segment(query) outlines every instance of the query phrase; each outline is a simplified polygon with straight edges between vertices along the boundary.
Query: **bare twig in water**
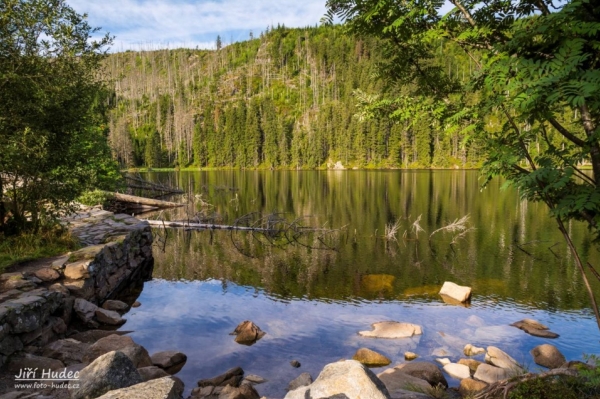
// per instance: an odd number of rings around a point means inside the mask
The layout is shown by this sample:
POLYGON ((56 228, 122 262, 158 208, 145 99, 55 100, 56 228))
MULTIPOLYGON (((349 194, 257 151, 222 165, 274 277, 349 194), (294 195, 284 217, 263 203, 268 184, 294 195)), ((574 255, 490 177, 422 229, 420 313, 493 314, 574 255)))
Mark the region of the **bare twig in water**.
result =
POLYGON ((591 263, 587 262, 587 264, 590 270, 595 277, 600 281, 600 275, 595 269, 592 265, 591 263))
POLYGON ((400 227, 400 223, 401 221, 402 220, 398 219, 394 223, 390 223, 386 224, 384 238, 389 241, 397 241, 397 234, 400 227))
MULTIPOLYGON (((462 234, 472 229, 468 225, 469 215, 466 215, 459 219, 455 219, 454 221, 447 225, 437 229, 430 234, 429 239, 430 241, 434 235, 439 232, 449 232, 454 233, 458 232, 462 234)), ((455 239, 459 239, 458 235, 455 239)))
POLYGON ((420 225, 421 215, 419 215, 417 219, 413 222, 412 227, 411 229, 416 236, 417 240, 419 232, 425 232, 425 231, 420 225))

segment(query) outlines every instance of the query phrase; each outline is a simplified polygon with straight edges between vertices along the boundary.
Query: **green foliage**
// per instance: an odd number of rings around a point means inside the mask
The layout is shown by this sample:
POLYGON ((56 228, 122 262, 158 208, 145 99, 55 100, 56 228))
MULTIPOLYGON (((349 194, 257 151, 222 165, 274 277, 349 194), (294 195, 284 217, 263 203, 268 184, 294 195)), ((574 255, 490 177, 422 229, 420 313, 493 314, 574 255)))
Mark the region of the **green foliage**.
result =
MULTIPOLYGON (((274 168, 320 168, 340 162, 345 166, 382 168, 415 167, 449 167, 480 163, 481 157, 477 151, 468 152, 461 129, 448 136, 429 121, 429 112, 437 112, 434 103, 425 101, 418 119, 413 121, 408 113, 403 119, 382 122, 370 120, 360 124, 355 117, 355 93, 378 92, 399 93, 404 88, 389 88, 376 77, 377 65, 385 61, 380 39, 358 38, 345 34, 341 26, 326 26, 289 29, 280 26, 256 39, 229 45, 218 51, 169 50, 112 54, 106 62, 110 80, 118 81, 116 96, 119 105, 111 114, 111 141, 120 163, 130 166, 149 166, 159 148, 149 132, 159 131, 161 167, 180 166, 180 159, 201 167, 274 168)), ((449 61, 453 69, 467 60, 448 46, 439 57, 449 61)))
POLYGON ((92 191, 87 191, 83 193, 77 198, 77 202, 78 202, 84 205, 92 206, 99 205, 106 206, 110 200, 112 200, 114 197, 111 192, 100 190, 94 190, 92 191))
POLYGON ((87 24, 85 16, 79 15, 62 0, 7 0, 0 3, 0 147, 2 151, 0 158, 0 232, 11 234, 26 230, 38 231, 46 219, 52 219, 65 209, 80 192, 93 186, 111 188, 119 178, 117 165, 111 161, 110 151, 106 141, 107 130, 104 116, 106 112, 104 86, 97 78, 105 48, 111 40, 107 35, 98 41, 89 40, 96 31, 87 24))
POLYGON ((327 4, 330 21, 336 15, 346 21, 347 29, 361 36, 375 36, 381 40, 386 62, 380 63, 380 74, 390 86, 402 86, 401 96, 394 93, 382 96, 358 92, 359 114, 365 120, 384 117, 410 126, 418 151, 412 162, 427 161, 427 143, 434 164, 447 165, 450 158, 443 160, 435 153, 449 147, 462 149, 451 161, 463 158, 463 164, 476 153, 484 156, 483 171, 487 181, 497 175, 502 175, 518 188, 522 196, 530 200, 545 202, 559 221, 584 220, 598 237, 600 217, 600 190, 596 180, 600 178, 600 81, 599 56, 600 7, 588 0, 571 0, 556 6, 547 1, 524 0, 519 2, 464 0, 451 0, 455 8, 445 15, 440 14, 441 0, 413 1, 381 0, 329 0, 327 4), (469 68, 465 80, 465 69, 453 68, 450 62, 454 57, 469 68), (592 167, 592 176, 581 170, 582 163, 592 167), (427 125, 438 132, 434 135, 422 133, 427 125), (435 139, 428 144, 420 135, 435 139))

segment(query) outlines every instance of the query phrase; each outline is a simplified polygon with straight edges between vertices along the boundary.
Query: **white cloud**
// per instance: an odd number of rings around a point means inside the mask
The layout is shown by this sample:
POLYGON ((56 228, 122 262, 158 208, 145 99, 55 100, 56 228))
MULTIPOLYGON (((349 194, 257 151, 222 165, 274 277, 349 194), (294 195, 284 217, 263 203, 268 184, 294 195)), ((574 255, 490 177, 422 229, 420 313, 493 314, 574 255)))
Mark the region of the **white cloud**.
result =
POLYGON ((300 27, 317 24, 325 12, 325 0, 307 0, 300 2, 296 0, 252 0, 113 0, 93 1, 87 0, 66 0, 78 13, 87 13, 90 25, 102 27, 103 32, 109 32, 116 37, 113 50, 118 51, 122 49, 137 49, 141 46, 160 48, 169 47, 190 47, 213 48, 216 37, 220 35, 224 43, 247 39, 250 31, 257 35, 271 25, 283 24, 289 27, 300 27))

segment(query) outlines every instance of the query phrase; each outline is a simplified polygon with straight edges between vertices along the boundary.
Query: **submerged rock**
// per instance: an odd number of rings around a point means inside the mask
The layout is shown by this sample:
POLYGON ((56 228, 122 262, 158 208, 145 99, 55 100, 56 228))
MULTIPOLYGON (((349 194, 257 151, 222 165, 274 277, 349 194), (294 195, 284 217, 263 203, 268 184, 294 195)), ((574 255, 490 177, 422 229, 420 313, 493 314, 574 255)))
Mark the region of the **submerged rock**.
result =
POLYGON ((163 351, 155 353, 151 357, 153 365, 157 366, 164 370, 170 374, 174 374, 180 371, 183 367, 187 361, 187 357, 184 353, 176 351, 163 351))
POLYGON ((244 370, 240 367, 236 367, 228 370, 224 373, 215 377, 198 381, 198 387, 205 387, 212 386, 214 387, 230 385, 235 387, 239 386, 243 378, 244 370))
POLYGON ((405 360, 410 361, 414 360, 418 358, 418 355, 416 353, 410 352, 405 352, 404 355, 405 360))
POLYGON ((422 334, 422 330, 420 326, 415 324, 390 321, 385 321, 372 324, 373 330, 371 331, 360 331, 359 335, 366 337, 395 339, 398 338, 409 338, 413 336, 422 334))
POLYGON ((551 331, 550 332, 548 327, 532 319, 523 319, 523 320, 513 323, 510 325, 520 329, 531 335, 545 338, 549 338, 553 339, 559 337, 559 335, 551 331))

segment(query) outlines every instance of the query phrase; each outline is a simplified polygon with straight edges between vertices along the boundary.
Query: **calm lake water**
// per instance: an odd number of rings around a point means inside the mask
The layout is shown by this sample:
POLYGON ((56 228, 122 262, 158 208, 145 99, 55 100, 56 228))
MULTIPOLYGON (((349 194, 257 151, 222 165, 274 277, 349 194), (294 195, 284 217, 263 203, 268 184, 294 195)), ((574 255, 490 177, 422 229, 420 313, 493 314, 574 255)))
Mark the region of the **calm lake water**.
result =
MULTIPOLYGON (((155 231, 155 266, 153 280, 146 283, 139 299, 143 306, 129 311, 123 330, 134 330, 132 338, 152 352, 176 349, 188 354, 188 362, 179 374, 189 392, 199 379, 212 377, 238 365, 248 374, 258 374, 269 381, 256 387, 261 396, 284 397, 287 383, 304 371, 316 377, 325 364, 352 356, 359 347, 368 347, 386 355, 394 364, 403 362, 405 350, 416 352, 422 360, 433 360, 441 350, 453 361, 460 359, 465 344, 498 346, 533 371, 539 370, 528 353, 536 344, 553 343, 571 360, 582 359, 584 354, 600 354, 600 335, 578 272, 555 225, 542 204, 522 202, 514 189, 502 189, 500 179, 481 191, 477 171, 214 171, 144 174, 145 178, 181 187, 188 193, 178 199, 193 202, 189 207, 162 212, 162 217, 171 220, 192 219, 199 215, 218 224, 264 225, 268 219, 273 227, 288 228, 286 237, 257 233, 221 231, 155 231), (386 320, 416 323, 423 327, 423 336, 401 340, 379 340, 359 337, 358 331, 369 330, 371 323, 386 320), (437 293, 445 280, 473 287, 473 297, 469 307, 445 304, 437 293), (229 333, 243 320, 252 320, 268 334, 253 346, 238 345, 229 333), (527 317, 541 321, 561 336, 554 340, 532 337, 508 324, 527 317), (433 232, 468 214, 468 231, 461 236, 447 231, 433 232), (397 225, 396 235, 385 238, 386 226, 397 225), (303 365, 297 370, 288 363, 295 358, 303 365)), ((568 226, 585 259, 597 263, 600 253, 581 224, 568 226)), ((591 281, 599 295, 600 283, 591 281)), ((447 377, 452 386, 459 382, 447 377)))

